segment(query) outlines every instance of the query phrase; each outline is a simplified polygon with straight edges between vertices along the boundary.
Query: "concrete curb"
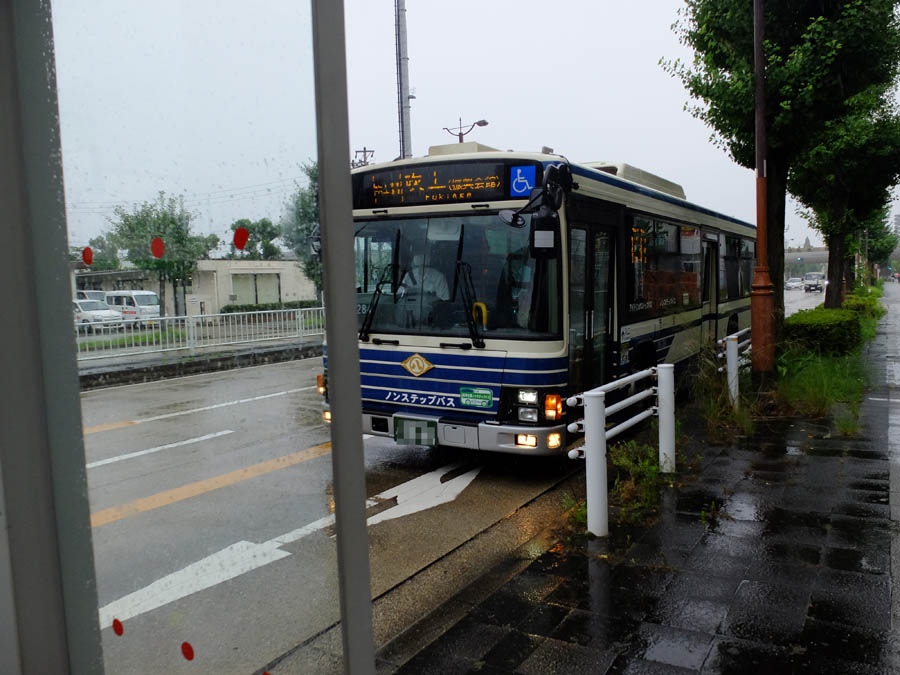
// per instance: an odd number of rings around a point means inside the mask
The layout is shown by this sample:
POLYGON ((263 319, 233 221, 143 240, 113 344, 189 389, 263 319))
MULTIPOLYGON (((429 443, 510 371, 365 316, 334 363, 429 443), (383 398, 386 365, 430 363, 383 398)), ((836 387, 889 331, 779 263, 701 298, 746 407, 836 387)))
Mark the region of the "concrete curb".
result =
POLYGON ((153 361, 136 364, 119 364, 90 368, 79 373, 80 390, 84 391, 98 388, 129 384, 142 383, 201 373, 212 372, 315 357, 323 355, 323 347, 321 343, 315 343, 263 349, 249 349, 224 353, 211 353, 191 356, 163 357, 153 361))

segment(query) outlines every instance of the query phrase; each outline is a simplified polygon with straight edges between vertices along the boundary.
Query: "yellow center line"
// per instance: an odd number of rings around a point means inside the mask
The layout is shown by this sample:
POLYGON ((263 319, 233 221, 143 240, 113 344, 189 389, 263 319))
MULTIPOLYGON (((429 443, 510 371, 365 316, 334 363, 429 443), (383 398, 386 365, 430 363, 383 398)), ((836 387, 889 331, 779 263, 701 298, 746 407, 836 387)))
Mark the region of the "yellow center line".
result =
POLYGON ((328 442, 300 451, 217 476, 199 481, 120 505, 91 513, 91 527, 94 528, 145 512, 182 501, 282 469, 310 460, 330 452, 331 443, 328 442))
POLYGON ((123 421, 97 425, 83 428, 83 435, 86 435, 135 425, 141 422, 138 420, 131 420, 129 421, 123 421))

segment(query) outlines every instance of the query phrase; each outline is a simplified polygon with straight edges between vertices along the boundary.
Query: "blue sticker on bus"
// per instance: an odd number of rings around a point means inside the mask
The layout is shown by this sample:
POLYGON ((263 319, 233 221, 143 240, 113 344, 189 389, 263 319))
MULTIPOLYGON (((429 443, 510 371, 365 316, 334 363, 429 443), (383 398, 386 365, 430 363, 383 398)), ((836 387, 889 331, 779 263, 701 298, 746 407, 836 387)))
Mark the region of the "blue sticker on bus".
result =
POLYGON ((531 190, 536 187, 536 167, 533 165, 529 166, 514 166, 510 168, 510 197, 526 197, 530 196, 531 190))

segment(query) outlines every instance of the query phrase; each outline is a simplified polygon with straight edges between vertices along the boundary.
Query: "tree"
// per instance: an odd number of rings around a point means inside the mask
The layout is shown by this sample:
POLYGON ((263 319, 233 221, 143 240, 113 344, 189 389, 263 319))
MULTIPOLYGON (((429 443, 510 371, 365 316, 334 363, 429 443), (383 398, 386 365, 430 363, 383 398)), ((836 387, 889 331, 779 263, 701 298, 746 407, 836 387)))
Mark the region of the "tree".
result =
POLYGON ((237 257, 252 260, 276 260, 281 258, 281 251, 274 241, 282 236, 282 228, 274 224, 267 217, 256 221, 251 221, 247 219, 240 219, 231 225, 232 233, 243 227, 248 231, 249 235, 247 242, 242 251, 238 252, 232 240, 230 246, 231 252, 229 257, 237 257))
MULTIPOLYGON (((92 261, 90 266, 93 271, 107 271, 118 270, 120 267, 120 262, 118 258, 118 251, 111 241, 104 235, 100 235, 89 240, 89 244, 92 254, 92 261)), ((79 247, 70 247, 70 260, 82 260, 83 248, 79 247)))
POLYGON ((126 252, 127 259, 138 268, 157 273, 161 311, 165 314, 165 281, 171 281, 175 293, 175 314, 179 314, 177 287, 179 281, 185 286, 199 258, 209 258, 209 253, 218 246, 219 238, 215 235, 200 236, 191 234, 191 223, 195 216, 185 209, 182 198, 166 198, 165 193, 161 191, 154 202, 146 202, 130 211, 121 206, 117 207, 110 221, 112 228, 107 237, 117 248, 126 252), (151 251, 151 242, 158 237, 163 241, 165 248, 162 258, 155 258, 151 251))
POLYGON ((318 292, 323 288, 322 264, 319 252, 313 246, 319 235, 318 184, 318 167, 316 162, 309 162, 301 167, 307 179, 307 186, 299 186, 286 205, 286 213, 282 222, 283 238, 287 244, 297 255, 304 273, 315 285, 318 292))
POLYGON ((812 246, 809 238, 808 235, 805 239, 803 246, 803 250, 809 252, 807 251, 812 251, 812 246))
POLYGON ((890 189, 900 181, 900 119, 892 106, 887 88, 873 88, 847 101, 849 112, 840 118, 828 121, 819 132, 808 136, 808 148, 796 160, 788 183, 791 191, 800 202, 815 212, 814 225, 825 237, 829 253, 828 272, 829 283, 826 287, 825 307, 838 309, 842 302, 843 279, 850 276, 848 244, 854 233, 879 229, 887 216, 886 205, 890 198, 890 189))
MULTIPOLYGON (((775 286, 776 333, 780 334, 784 308, 783 269, 785 206, 788 177, 799 155, 804 152, 808 136, 817 134, 827 122, 844 116, 847 100, 875 85, 893 82, 900 57, 900 33, 893 0, 794 0, 765 3, 766 110, 767 240, 768 266, 775 286)), ((753 3, 748 0, 688 0, 675 27, 683 43, 692 48, 695 54, 690 67, 677 61, 663 62, 667 70, 682 81, 691 97, 700 103, 687 108, 714 129, 716 143, 727 149, 738 164, 755 169, 754 138, 753 3)))

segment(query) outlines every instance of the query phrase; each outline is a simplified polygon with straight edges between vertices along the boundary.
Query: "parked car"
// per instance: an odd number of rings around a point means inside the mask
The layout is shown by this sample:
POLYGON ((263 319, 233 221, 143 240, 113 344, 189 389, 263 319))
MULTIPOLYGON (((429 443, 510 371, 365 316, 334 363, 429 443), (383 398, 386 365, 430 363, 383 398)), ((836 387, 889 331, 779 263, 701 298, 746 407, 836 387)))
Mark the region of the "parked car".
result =
POLYGON ((799 288, 803 287, 803 280, 800 278, 789 278, 785 283, 784 287, 786 291, 787 290, 799 289, 799 288))
POLYGON ((105 302, 105 298, 106 292, 101 290, 88 290, 78 289, 76 292, 75 300, 96 300, 101 302, 105 302))
POLYGON ((124 320, 132 323, 140 328, 147 324, 153 324, 152 320, 160 317, 159 297, 153 291, 137 290, 122 290, 118 291, 111 291, 106 293, 106 303, 116 310, 121 311, 124 320))
POLYGON ((74 319, 76 330, 85 332, 116 328, 122 325, 122 314, 112 309, 105 303, 95 300, 74 300, 73 305, 74 319))
POLYGON ((823 292, 826 284, 824 273, 809 273, 804 276, 803 286, 805 292, 823 292))

